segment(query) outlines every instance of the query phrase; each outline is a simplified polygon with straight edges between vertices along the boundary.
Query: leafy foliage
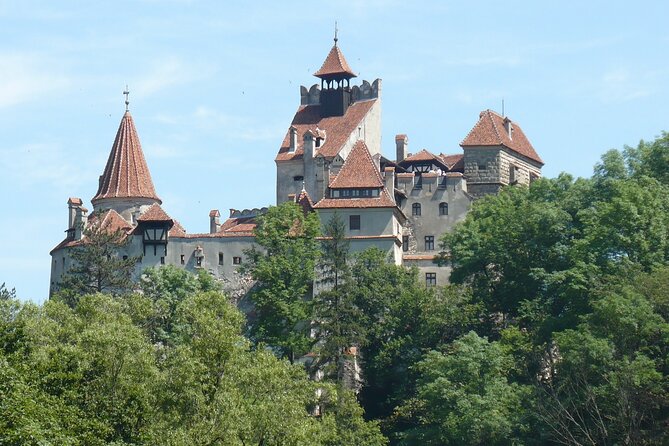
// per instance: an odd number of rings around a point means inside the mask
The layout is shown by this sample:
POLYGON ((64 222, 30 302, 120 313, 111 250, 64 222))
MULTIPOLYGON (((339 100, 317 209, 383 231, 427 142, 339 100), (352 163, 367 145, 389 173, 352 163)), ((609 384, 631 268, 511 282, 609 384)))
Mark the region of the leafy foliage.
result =
POLYGON ((247 253, 250 259, 250 272, 258 284, 250 291, 255 310, 255 319, 251 323, 251 339, 256 343, 264 343, 277 349, 281 356, 286 357, 292 362, 297 357, 308 352, 311 345, 309 334, 311 315, 311 294, 314 277, 314 270, 319 253, 316 237, 320 232, 320 225, 315 214, 304 214, 302 208, 290 201, 271 208, 260 218, 255 233, 256 241, 264 251, 254 249, 247 253))
POLYGON ((57 298, 63 300, 73 307, 80 296, 93 293, 108 293, 118 295, 131 291, 134 287, 133 277, 135 266, 139 259, 135 257, 122 258, 121 254, 130 240, 122 230, 113 230, 102 224, 104 220, 102 215, 99 215, 96 223, 86 228, 83 234, 82 243, 71 249, 70 255, 73 265, 58 285, 59 291, 57 298))

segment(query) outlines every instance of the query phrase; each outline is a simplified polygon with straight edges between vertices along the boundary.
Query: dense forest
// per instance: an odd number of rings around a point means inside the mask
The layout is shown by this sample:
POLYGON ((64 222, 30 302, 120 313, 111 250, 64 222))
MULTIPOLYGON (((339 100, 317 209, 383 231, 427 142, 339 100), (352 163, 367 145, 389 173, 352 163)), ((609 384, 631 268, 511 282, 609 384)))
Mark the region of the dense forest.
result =
POLYGON ((10 288, 0 287, 0 445, 541 445, 660 445, 669 443, 669 133, 652 141, 605 154, 588 180, 567 175, 535 181, 530 187, 513 186, 475 202, 464 222, 442 238, 438 262, 452 267, 451 285, 427 288, 416 271, 389 263, 382 252, 374 249, 350 255, 341 219, 334 218, 322 229, 316 216, 291 203, 272 208, 260 220, 255 235, 261 249, 251 251, 245 272, 257 281, 246 302, 234 306, 205 271, 196 276, 174 267, 147 270, 136 285, 129 280, 132 263, 125 264, 106 251, 124 240, 101 231, 89 230, 90 243, 77 252, 80 267, 62 285, 62 291, 42 305, 21 302, 10 288))

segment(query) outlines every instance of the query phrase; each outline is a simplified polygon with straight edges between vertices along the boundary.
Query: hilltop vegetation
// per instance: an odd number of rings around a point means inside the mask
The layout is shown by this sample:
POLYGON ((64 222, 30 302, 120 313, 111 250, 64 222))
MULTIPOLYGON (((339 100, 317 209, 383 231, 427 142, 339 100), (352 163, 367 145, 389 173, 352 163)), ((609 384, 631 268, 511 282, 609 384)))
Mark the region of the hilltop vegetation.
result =
POLYGON ((655 140, 604 154, 591 179, 575 179, 567 174, 534 182, 530 188, 512 187, 477 201, 463 223, 442 238, 439 261, 452 264, 451 285, 426 289, 415 271, 387 263, 383 253, 373 249, 351 257, 338 219, 327 225, 321 242, 318 221, 290 203, 273 208, 258 225, 257 240, 266 250, 252 252, 248 271, 258 282, 250 297, 257 309, 246 322, 206 274, 194 276, 172 266, 148 271, 140 282, 141 293, 89 294, 68 290, 41 306, 20 303, 9 289, 0 288, 0 445, 60 444, 355 445, 515 445, 566 444, 571 445, 666 444, 669 438, 669 134, 655 140), (350 365, 355 359, 362 368, 361 381, 351 380, 350 365))

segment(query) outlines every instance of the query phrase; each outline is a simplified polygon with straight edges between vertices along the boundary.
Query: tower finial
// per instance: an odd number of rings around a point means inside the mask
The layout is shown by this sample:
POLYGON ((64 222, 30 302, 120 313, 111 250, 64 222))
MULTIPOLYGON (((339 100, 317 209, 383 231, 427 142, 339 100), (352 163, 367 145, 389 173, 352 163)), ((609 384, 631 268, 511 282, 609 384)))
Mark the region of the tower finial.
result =
POLYGON ((126 112, 129 111, 129 91, 127 83, 125 89, 123 93, 125 96, 125 100, 126 112))
POLYGON ((335 26, 334 39, 334 43, 336 47, 338 40, 338 34, 337 21, 335 21, 335 26))

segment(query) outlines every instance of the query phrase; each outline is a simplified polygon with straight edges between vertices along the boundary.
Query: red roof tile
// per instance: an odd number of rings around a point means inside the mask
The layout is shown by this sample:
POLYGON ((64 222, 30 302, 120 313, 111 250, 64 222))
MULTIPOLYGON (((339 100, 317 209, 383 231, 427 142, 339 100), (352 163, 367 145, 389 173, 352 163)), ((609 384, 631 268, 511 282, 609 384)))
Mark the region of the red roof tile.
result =
POLYGON ((294 152, 290 152, 290 129, 287 131, 275 161, 283 161, 303 158, 303 136, 309 129, 316 134, 318 130, 324 131, 326 136, 321 147, 317 148, 316 153, 326 157, 333 157, 337 155, 350 136, 357 128, 366 115, 375 103, 377 99, 356 102, 349 106, 344 116, 321 117, 320 105, 302 105, 298 109, 290 126, 297 128, 297 146, 294 152))
POLYGON ((406 254, 404 255, 403 256, 403 260, 433 260, 437 256, 433 254, 406 254))
POLYGON ((384 183, 364 141, 360 140, 356 142, 336 177, 329 185, 330 189, 351 188, 379 188, 383 187, 384 183))
POLYGON ((314 204, 306 190, 303 189, 297 197, 296 202, 302 209, 305 215, 314 210, 314 204))
POLYGON ((544 164, 523 132, 519 125, 512 121, 512 137, 510 137, 505 127, 505 120, 509 120, 490 110, 481 111, 479 120, 462 142, 461 147, 482 146, 497 146, 502 145, 517 153, 541 164, 544 164))
POLYGON ((457 154, 449 155, 439 154, 440 157, 445 165, 448 167, 449 171, 454 170, 458 170, 458 167, 464 168, 464 154, 457 154))
POLYGON ((174 224, 170 229, 167 234, 171 237, 185 237, 187 236, 185 228, 176 220, 173 220, 174 224))
POLYGON ((392 208, 396 207, 395 202, 389 197, 384 189, 378 197, 350 198, 324 198, 314 205, 314 209, 326 209, 359 208, 392 208))
POLYGON ((137 218, 137 222, 173 222, 173 219, 156 203, 154 203, 143 213, 137 218))
POLYGON ((415 161, 430 161, 435 160, 441 162, 443 161, 435 155, 429 152, 425 149, 423 149, 416 154, 412 154, 400 162, 400 164, 409 163, 415 161))
MULTIPOLYGON (((88 226, 100 226, 104 231, 111 232, 122 231, 126 236, 132 232, 133 226, 114 210, 109 210, 104 212, 104 216, 100 222, 100 215, 96 214, 91 215, 88 219, 88 226)), ((68 237, 51 250, 50 254, 60 249, 67 247, 71 247, 85 244, 87 239, 85 235, 79 240, 73 240, 68 237)))
POLYGON ((162 203, 156 194, 149 170, 142 151, 140 141, 131 114, 126 111, 122 119, 104 171, 99 181, 99 188, 92 202, 107 198, 150 198, 162 203))
POLYGON ((349 78, 357 77, 348 64, 343 54, 335 42, 335 44, 330 51, 320 69, 313 75, 320 78, 350 79, 349 78))

